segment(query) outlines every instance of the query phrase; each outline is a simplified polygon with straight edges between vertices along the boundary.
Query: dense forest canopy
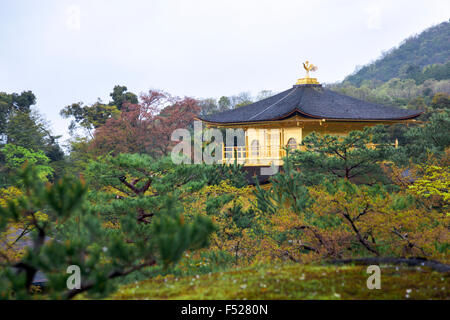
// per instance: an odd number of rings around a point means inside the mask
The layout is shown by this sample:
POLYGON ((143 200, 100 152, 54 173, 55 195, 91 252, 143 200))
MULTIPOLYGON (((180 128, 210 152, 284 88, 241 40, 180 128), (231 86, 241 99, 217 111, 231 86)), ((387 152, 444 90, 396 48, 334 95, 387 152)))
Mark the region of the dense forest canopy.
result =
POLYGON ((388 51, 378 60, 361 68, 344 80, 355 86, 360 86, 364 80, 373 80, 385 82, 393 78, 413 78, 417 83, 421 83, 427 79, 432 78, 438 80, 448 79, 450 76, 449 54, 450 56, 450 22, 447 21, 426 30, 419 34, 404 40, 399 46, 388 51))
POLYGON ((427 111, 420 119, 425 121, 430 115, 430 111, 444 108, 448 108, 450 89, 450 22, 444 22, 436 26, 429 28, 419 35, 407 39, 397 48, 391 50, 376 61, 361 68, 341 82, 326 85, 331 89, 359 99, 381 104, 427 111))

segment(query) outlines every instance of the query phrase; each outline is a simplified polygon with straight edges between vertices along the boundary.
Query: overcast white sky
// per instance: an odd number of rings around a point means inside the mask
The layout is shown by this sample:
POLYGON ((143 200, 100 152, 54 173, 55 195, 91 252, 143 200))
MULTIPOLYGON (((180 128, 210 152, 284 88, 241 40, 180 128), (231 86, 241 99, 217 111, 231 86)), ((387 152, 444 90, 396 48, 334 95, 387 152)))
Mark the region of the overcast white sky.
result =
POLYGON ((73 102, 94 103, 99 96, 107 103, 114 84, 126 85, 131 92, 140 93, 152 88, 162 89, 175 95, 201 98, 235 94, 248 90, 253 94, 264 89, 279 91, 289 88, 304 73, 299 64, 307 59, 320 68, 315 74, 321 82, 333 82, 341 80, 358 66, 368 63, 409 36, 450 18, 450 0, 298 0, 294 1, 272 0, 229 0, 225 1, 213 0, 186 1, 176 0, 86 0, 54 0, 0 0, 0 90, 10 93, 32 90, 37 97, 37 108, 51 122, 55 133, 66 135, 68 122, 59 116, 60 109, 73 102))

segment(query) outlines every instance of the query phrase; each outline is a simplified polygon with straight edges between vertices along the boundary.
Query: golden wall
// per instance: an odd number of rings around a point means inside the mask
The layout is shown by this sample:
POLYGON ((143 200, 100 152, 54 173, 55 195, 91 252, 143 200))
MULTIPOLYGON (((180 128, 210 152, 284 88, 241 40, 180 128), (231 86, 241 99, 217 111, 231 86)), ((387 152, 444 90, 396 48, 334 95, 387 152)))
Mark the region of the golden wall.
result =
MULTIPOLYGON (((362 130, 366 127, 381 124, 389 124, 394 122, 375 122, 353 121, 344 121, 328 122, 324 120, 316 119, 317 120, 295 117, 284 121, 262 122, 251 124, 235 124, 237 125, 228 124, 220 127, 237 128, 242 128, 245 132, 245 146, 238 146, 237 148, 240 152, 238 156, 238 162, 247 165, 268 165, 272 164, 279 165, 283 164, 281 158, 285 156, 285 152, 284 147, 286 147, 290 139, 295 139, 292 146, 299 149, 303 138, 313 132, 317 132, 322 134, 341 135, 345 135, 354 130, 362 130)), ((234 160, 230 147, 228 147, 228 159, 224 159, 224 163, 232 163, 234 160)))

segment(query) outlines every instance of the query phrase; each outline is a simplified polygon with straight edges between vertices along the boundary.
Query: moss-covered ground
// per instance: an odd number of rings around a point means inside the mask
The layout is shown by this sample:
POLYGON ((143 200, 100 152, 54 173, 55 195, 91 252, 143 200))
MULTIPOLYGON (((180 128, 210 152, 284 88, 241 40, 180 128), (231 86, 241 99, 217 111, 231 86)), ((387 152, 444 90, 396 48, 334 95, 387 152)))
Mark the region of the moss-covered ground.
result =
POLYGON ((366 266, 333 266, 289 265, 267 266, 262 265, 230 271, 178 278, 173 276, 158 277, 151 279, 122 286, 110 299, 249 299, 397 299, 450 299, 450 275, 436 272, 422 267, 411 268, 399 266, 381 266, 381 289, 369 290, 366 285, 367 279, 370 275, 366 273, 366 266))

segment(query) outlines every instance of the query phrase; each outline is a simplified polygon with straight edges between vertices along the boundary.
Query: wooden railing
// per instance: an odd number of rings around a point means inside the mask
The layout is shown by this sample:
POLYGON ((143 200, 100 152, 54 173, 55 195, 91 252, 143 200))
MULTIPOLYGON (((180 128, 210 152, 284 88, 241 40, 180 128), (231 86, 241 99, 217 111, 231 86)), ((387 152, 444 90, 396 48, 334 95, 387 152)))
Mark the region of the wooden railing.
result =
MULTIPOLYGON (((366 145, 369 148, 374 149, 378 146, 380 145, 378 144, 370 143, 366 145)), ((389 146, 393 146, 394 148, 398 148, 399 144, 398 140, 397 138, 393 144, 388 144, 389 146)))
MULTIPOLYGON (((286 156, 286 152, 283 147, 278 146, 260 147, 249 147, 248 149, 244 146, 236 146, 232 147, 223 147, 222 163, 232 163, 236 162, 239 164, 244 164, 265 165, 270 164, 275 161, 275 162, 280 161, 286 156)), ((300 150, 304 150, 304 146, 300 146, 296 149, 300 150)))
MULTIPOLYGON (((249 147, 248 149, 244 146, 234 146, 232 147, 223 147, 222 158, 222 163, 229 164, 236 162, 239 164, 250 165, 269 165, 273 163, 278 164, 282 164, 282 158, 286 156, 286 151, 283 147, 279 146, 259 147, 249 147)), ((299 150, 304 151, 306 150, 305 146, 300 145, 295 148, 291 148, 291 150, 299 150)), ((391 144, 393 147, 398 148, 398 140, 396 140, 395 143, 391 144)), ((374 144, 370 144, 366 146, 370 148, 374 148, 377 146, 374 144)))

